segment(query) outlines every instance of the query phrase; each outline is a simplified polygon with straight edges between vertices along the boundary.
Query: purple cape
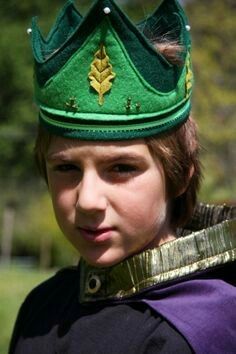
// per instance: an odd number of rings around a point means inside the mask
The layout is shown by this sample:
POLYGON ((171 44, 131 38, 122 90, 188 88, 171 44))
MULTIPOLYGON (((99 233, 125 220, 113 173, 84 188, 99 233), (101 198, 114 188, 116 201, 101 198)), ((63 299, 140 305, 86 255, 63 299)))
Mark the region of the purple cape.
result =
POLYGON ((236 288, 221 280, 211 280, 190 280, 161 289, 149 291, 141 301, 147 304, 155 311, 160 314, 173 325, 186 339, 192 347, 195 353, 200 354, 236 354, 236 288))

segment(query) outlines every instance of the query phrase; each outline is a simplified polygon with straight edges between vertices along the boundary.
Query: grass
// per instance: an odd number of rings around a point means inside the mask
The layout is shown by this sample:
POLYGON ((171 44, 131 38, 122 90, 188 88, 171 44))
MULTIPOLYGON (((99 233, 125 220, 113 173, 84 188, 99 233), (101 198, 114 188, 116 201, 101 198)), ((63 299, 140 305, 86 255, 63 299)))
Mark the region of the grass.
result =
POLYGON ((17 313, 21 304, 30 290, 38 284, 52 275, 55 271, 40 271, 36 269, 27 269, 11 266, 13 267, 1 267, 0 270, 0 329, 1 327, 0 336, 0 354, 5 354, 8 352, 8 348, 10 339, 17 313))

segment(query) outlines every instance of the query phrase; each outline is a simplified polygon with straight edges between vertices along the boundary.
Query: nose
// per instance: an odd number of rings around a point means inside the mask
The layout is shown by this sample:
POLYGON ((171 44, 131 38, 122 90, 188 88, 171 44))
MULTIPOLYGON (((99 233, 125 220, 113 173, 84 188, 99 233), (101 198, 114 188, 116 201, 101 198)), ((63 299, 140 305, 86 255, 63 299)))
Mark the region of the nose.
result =
POLYGON ((77 192, 77 198, 76 209, 86 213, 95 213, 99 211, 105 211, 107 205, 106 190, 104 181, 95 173, 85 173, 78 187, 77 192))

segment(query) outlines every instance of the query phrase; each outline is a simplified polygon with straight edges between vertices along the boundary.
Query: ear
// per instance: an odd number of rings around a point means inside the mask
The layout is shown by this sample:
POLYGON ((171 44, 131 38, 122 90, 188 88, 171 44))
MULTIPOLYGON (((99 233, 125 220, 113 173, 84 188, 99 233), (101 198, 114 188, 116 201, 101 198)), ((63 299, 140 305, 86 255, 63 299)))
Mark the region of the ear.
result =
POLYGON ((188 185, 195 171, 194 165, 192 164, 189 171, 188 181, 188 185))

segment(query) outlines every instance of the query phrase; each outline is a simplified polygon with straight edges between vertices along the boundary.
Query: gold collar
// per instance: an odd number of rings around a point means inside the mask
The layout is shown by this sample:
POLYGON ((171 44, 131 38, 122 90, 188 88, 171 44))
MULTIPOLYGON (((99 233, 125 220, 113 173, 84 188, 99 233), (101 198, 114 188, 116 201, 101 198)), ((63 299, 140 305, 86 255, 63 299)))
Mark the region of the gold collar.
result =
POLYGON ((82 258, 80 262, 80 285, 79 302, 86 302, 110 299, 119 299, 133 295, 154 285, 158 285, 218 266, 236 260, 236 218, 214 226, 164 244, 157 248, 145 251, 129 258, 122 262, 110 268, 96 268, 87 264, 82 258))

